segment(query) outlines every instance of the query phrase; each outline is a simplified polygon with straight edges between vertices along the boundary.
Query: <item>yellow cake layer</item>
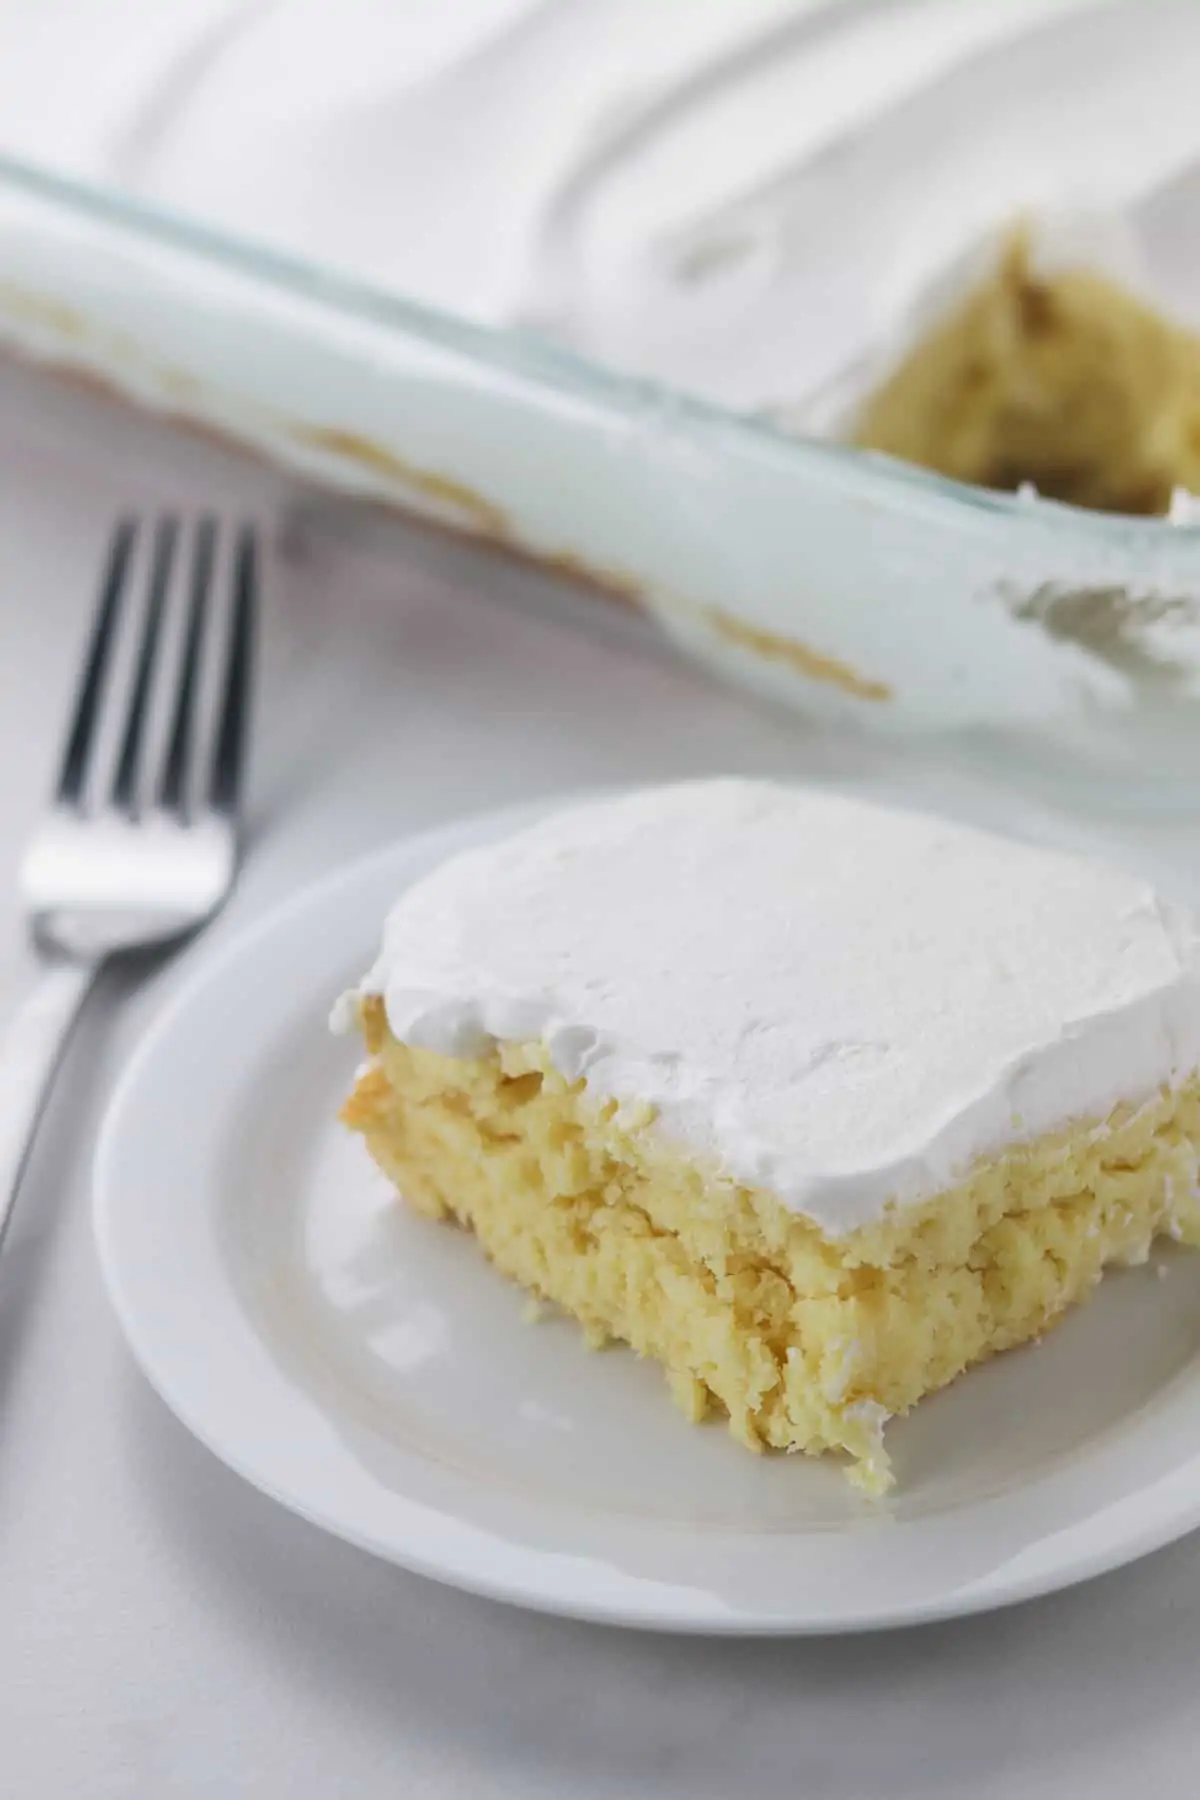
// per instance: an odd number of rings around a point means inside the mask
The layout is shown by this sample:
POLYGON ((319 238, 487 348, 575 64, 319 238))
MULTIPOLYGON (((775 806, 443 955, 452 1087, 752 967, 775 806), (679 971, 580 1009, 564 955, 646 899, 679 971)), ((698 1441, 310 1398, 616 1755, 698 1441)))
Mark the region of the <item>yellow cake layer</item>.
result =
POLYGON ((1016 231, 991 274, 930 330, 868 402, 854 430, 854 441, 968 482, 1009 490, 1028 480, 1044 495, 1085 506, 1131 513, 1164 513, 1177 486, 1195 492, 1200 478, 1200 337, 1175 325, 1100 273, 1069 267, 1044 275, 1034 270, 1027 232, 1016 231))
POLYGON ((770 1194, 723 1178, 653 1132, 650 1111, 594 1101, 553 1069, 539 1044, 507 1044, 479 1059, 454 1059, 402 1046, 387 1030, 381 1002, 366 1001, 361 1018, 372 1057, 343 1113, 411 1205, 470 1226, 496 1265, 531 1291, 576 1315, 593 1342, 620 1339, 664 1364, 675 1398, 696 1421, 716 1404, 744 1445, 819 1453, 838 1448, 855 1459, 854 1478, 873 1492, 890 1483, 880 1425, 991 1354, 1039 1335, 1094 1286, 1106 1263, 1142 1261, 1159 1233, 1200 1244, 1200 1204, 1195 1193, 1200 1124, 1200 1076, 1142 1106, 1078 1125, 980 1164, 957 1187, 834 1242, 770 1194))

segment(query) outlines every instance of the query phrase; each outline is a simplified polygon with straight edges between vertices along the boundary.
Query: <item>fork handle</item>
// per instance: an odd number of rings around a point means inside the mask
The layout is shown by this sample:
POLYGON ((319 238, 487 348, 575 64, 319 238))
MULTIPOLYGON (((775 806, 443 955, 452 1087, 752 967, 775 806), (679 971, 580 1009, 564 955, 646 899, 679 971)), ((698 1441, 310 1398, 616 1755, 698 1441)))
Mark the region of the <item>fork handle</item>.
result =
POLYGON ((1 1247, 50 1084, 84 999, 95 978, 98 963, 58 958, 44 961, 38 983, 10 1021, 0 1042, 0 1243, 1 1247))

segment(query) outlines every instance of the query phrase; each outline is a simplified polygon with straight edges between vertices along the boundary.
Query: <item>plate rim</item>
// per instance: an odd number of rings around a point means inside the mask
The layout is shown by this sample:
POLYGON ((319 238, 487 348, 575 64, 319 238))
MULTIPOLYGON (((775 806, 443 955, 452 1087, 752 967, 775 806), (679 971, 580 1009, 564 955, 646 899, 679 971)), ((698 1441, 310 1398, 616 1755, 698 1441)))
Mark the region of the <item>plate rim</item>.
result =
MULTIPOLYGON (((675 1610, 658 1600, 632 1607, 627 1593, 610 1604, 568 1587, 533 1592, 517 1573, 494 1573, 387 1539, 313 1503, 225 1440, 168 1374, 125 1283, 118 1227, 120 1179, 116 1169, 125 1119, 163 1043, 170 1041, 196 1000, 286 924, 397 868, 397 893, 422 872, 405 873, 406 862, 443 857, 544 815, 549 808, 572 805, 619 790, 604 786, 474 812, 416 830, 348 860, 276 901, 206 953, 202 941, 184 967, 169 975, 111 1090, 96 1140, 92 1174, 92 1228, 105 1291, 135 1362, 163 1403, 205 1448, 258 1491, 321 1530, 393 1565, 467 1592, 541 1613, 624 1628, 726 1637, 815 1637, 872 1633, 976 1615, 1044 1596, 1111 1572, 1166 1546, 1200 1526, 1200 1451, 1154 1483, 1133 1490, 1113 1504, 1125 1523, 1109 1530, 1099 1545, 1070 1547, 1080 1522, 1058 1531, 1059 1556, 1020 1574, 937 1590, 924 1599, 897 1599, 841 1616, 806 1613, 801 1601, 790 1614, 730 1611, 715 1598, 707 1611, 675 1610), (1140 1526, 1137 1521, 1138 1505, 1160 1489, 1159 1499, 1140 1526)), ((521 1544, 521 1556, 562 1555, 521 1544)), ((248 1333, 263 1342, 249 1315, 240 1308, 248 1333)))

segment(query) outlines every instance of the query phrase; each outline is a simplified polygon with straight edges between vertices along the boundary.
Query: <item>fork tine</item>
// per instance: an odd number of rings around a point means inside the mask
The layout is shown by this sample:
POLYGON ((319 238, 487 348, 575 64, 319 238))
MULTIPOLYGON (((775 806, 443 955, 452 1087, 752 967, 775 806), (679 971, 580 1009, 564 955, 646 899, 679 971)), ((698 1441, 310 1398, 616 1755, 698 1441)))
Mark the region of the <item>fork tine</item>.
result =
POLYGON ((159 803, 164 809, 181 810, 186 805, 188 772, 191 763, 197 701, 211 585, 216 551, 217 525, 214 517, 208 516, 200 521, 196 529, 191 574, 187 624, 175 706, 170 729, 167 754, 159 791, 159 803))
POLYGON ((97 610, 73 713, 56 790, 59 801, 76 805, 82 797, 88 762, 96 732, 100 702, 126 590, 126 578, 137 534, 138 521, 127 516, 119 521, 112 536, 97 610))
POLYGON ((141 748, 150 701, 152 684, 166 597, 178 534, 178 521, 168 515, 159 520, 156 530, 148 599, 136 669, 111 796, 116 804, 132 810, 136 803, 141 748))
POLYGON ((209 790, 210 804, 217 810, 233 814, 237 809, 245 757, 257 624, 259 578, 257 538, 253 526, 244 525, 238 535, 233 568, 233 612, 228 641, 220 716, 216 735, 209 790))

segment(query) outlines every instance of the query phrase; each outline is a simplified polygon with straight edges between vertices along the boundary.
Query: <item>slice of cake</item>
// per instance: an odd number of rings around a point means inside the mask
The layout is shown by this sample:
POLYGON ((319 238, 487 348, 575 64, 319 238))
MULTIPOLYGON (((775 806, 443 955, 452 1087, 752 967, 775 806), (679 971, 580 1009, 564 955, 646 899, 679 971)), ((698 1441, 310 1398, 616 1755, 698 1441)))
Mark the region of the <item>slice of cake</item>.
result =
POLYGON ((889 1484, 882 1425, 983 1358, 1040 1334, 1094 1286, 1106 1264, 1143 1261, 1158 1233, 1200 1243, 1200 938, 1190 918, 1134 877, 948 823, 776 785, 721 779, 669 787, 569 809, 507 840, 457 857, 403 895, 387 923, 383 953, 346 1009, 360 1020, 370 1057, 343 1114, 412 1206, 468 1224, 501 1270, 577 1317, 592 1340, 621 1339, 664 1364, 673 1393, 692 1419, 718 1408, 746 1446, 849 1453, 857 1481, 874 1492, 889 1484))

